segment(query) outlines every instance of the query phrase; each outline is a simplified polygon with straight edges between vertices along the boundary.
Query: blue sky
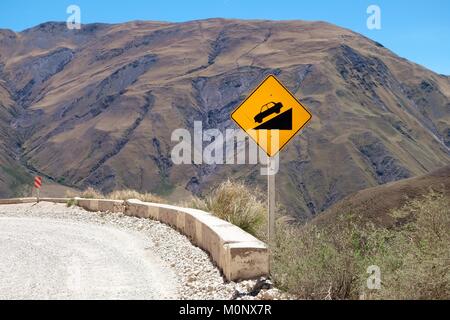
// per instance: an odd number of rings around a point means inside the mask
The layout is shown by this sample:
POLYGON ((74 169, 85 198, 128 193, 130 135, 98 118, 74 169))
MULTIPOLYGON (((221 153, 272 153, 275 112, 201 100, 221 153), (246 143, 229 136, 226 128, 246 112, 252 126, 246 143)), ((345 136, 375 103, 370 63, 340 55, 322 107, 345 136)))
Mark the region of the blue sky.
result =
POLYGON ((450 0, 444 0, 373 0, 369 1, 363 0, 239 0, 167 0, 163 1, 149 0, 111 0, 107 1, 99 0, 0 0, 0 27, 19 31, 46 21, 65 21, 68 16, 65 9, 73 3, 81 8, 81 23, 103 22, 114 23, 135 20, 159 20, 176 22, 216 17, 252 19, 293 20, 324 20, 363 34, 381 43, 401 56, 425 66, 438 73, 450 75, 450 0), (369 30, 366 25, 367 16, 366 8, 373 3, 381 8, 381 30, 369 30))

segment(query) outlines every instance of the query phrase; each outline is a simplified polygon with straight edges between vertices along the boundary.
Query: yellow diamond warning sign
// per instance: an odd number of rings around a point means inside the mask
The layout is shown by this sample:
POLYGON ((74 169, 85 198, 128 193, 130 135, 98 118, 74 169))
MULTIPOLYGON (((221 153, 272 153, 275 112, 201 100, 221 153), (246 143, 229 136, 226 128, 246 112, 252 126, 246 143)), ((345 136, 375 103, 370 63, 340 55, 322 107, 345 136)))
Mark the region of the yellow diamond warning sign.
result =
POLYGON ((275 76, 269 75, 231 115, 232 119, 271 157, 277 154, 304 126, 312 117, 308 110, 292 95, 275 76))

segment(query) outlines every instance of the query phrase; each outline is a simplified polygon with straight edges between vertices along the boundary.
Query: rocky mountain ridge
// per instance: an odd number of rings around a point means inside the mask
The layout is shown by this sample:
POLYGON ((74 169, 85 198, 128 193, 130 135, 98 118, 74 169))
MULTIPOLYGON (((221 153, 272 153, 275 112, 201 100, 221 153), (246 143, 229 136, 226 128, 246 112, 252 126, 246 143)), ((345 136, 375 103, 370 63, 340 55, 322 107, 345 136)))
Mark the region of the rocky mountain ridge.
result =
POLYGON ((182 23, 170 23, 137 21, 121 24, 84 24, 80 30, 68 30, 63 23, 45 23, 19 33, 0 29, 0 195, 4 197, 26 192, 32 175, 38 173, 59 184, 77 188, 92 186, 106 192, 114 189, 131 188, 182 199, 192 193, 202 194, 227 177, 242 179, 264 190, 265 181, 256 165, 174 165, 169 157, 172 148, 171 133, 178 128, 192 129, 194 121, 202 121, 204 128, 237 128, 230 118, 231 112, 266 75, 275 74, 313 113, 313 121, 281 154, 281 168, 277 183, 279 199, 293 216, 304 219, 318 214, 349 194, 370 187, 426 173, 450 163, 450 77, 437 74, 397 56, 382 45, 353 32, 324 22, 209 19, 182 23))

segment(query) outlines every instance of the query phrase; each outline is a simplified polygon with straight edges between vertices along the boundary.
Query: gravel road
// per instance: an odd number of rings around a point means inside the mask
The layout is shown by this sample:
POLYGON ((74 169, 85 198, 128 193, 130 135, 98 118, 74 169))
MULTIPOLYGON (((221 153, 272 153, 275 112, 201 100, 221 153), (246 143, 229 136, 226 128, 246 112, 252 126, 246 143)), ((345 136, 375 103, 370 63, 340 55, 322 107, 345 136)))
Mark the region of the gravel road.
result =
POLYGON ((91 213, 77 207, 67 208, 64 204, 42 203, 34 204, 0 205, 0 299, 230 299, 235 291, 236 284, 232 282, 226 283, 217 268, 213 265, 205 252, 191 244, 187 238, 168 226, 152 220, 129 217, 122 214, 104 213, 91 213))

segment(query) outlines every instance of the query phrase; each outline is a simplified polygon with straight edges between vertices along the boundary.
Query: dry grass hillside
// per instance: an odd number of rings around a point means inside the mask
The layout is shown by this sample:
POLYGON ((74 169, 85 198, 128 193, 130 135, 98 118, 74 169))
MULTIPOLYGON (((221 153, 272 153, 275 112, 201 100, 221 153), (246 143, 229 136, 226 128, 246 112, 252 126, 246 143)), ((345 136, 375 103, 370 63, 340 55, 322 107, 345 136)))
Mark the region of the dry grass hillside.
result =
POLYGON ((339 215, 346 214, 355 214, 360 215, 361 220, 374 223, 381 226, 388 227, 392 227, 399 223, 405 222, 397 219, 390 214, 391 210, 396 210, 404 206, 407 202, 421 197, 427 194, 432 190, 440 192, 450 198, 450 166, 446 166, 429 174, 413 178, 407 179, 381 186, 362 190, 345 198, 327 210, 313 221, 317 224, 330 224, 337 220, 339 215))
POLYGON ((69 187, 83 189, 91 186, 105 193, 115 190, 130 189, 177 198, 179 194, 203 194, 227 178, 240 179, 253 186, 265 185, 258 166, 173 165, 169 154, 175 143, 170 140, 172 131, 177 128, 191 129, 195 120, 202 120, 204 128, 236 128, 229 114, 266 75, 275 73, 314 115, 311 124, 282 152, 278 191, 281 202, 287 206, 291 215, 303 219, 315 216, 346 196, 359 190, 427 173, 450 163, 450 78, 437 74, 399 57, 381 45, 351 31, 323 22, 283 21, 251 21, 212 19, 182 23, 134 22, 113 25, 99 24, 84 25, 81 30, 67 30, 64 23, 45 23, 19 33, 0 29, 0 197, 19 193, 32 174, 39 173, 55 183, 69 187))

